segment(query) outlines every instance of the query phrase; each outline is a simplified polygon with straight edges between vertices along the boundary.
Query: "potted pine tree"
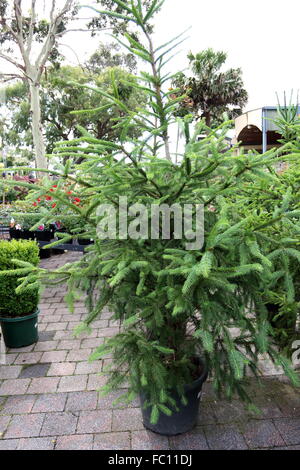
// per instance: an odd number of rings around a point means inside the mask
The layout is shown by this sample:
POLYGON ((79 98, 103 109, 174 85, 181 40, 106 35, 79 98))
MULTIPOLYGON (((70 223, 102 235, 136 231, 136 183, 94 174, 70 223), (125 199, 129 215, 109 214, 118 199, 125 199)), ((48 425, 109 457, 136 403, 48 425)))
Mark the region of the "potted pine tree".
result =
POLYGON ((37 245, 34 241, 17 240, 7 241, 0 241, 0 322, 4 339, 5 345, 11 348, 17 348, 30 345, 38 340, 38 326, 37 328, 38 316, 39 288, 38 284, 31 285, 29 289, 18 292, 19 283, 21 278, 25 282, 27 273, 31 270, 29 263, 34 266, 37 266, 39 259, 39 249, 37 245), (18 270, 15 269, 19 263, 18 270))
MULTIPOLYGON (((77 328, 76 335, 91 328, 94 320, 101 318, 104 307, 110 309, 112 319, 122 323, 121 331, 94 351, 91 361, 111 355, 112 367, 105 371, 108 380, 103 390, 106 394, 126 383, 128 389, 123 398, 129 401, 140 395, 145 427, 164 435, 175 435, 191 429, 196 421, 202 385, 210 372, 215 390, 231 398, 235 392, 246 402, 251 402, 244 379, 248 371, 259 374, 259 354, 267 354, 273 362, 280 364, 295 385, 300 383, 287 358, 279 354, 271 339, 272 330, 262 298, 262 290, 272 263, 263 252, 267 229, 281 219, 292 219, 299 230, 299 214, 289 210, 289 204, 279 199, 276 207, 266 213, 250 205, 246 218, 232 197, 246 184, 255 184, 259 175, 269 184, 274 175, 268 170, 276 160, 281 150, 259 155, 237 155, 226 145, 227 123, 212 131, 201 122, 196 125, 194 133, 190 132, 189 117, 180 122, 187 142, 177 164, 172 156, 169 143, 169 126, 181 97, 174 98, 174 91, 164 91, 164 86, 171 77, 163 71, 172 41, 158 48, 154 47, 147 25, 162 3, 154 0, 146 12, 139 0, 130 4, 115 0, 115 4, 123 9, 124 14, 104 12, 138 25, 145 40, 137 41, 131 34, 126 34, 128 50, 142 58, 150 67, 151 72, 141 72, 137 86, 148 94, 148 105, 133 113, 121 101, 113 74, 111 95, 98 89, 110 105, 120 110, 118 127, 122 129, 119 143, 100 140, 83 130, 81 138, 59 145, 56 153, 70 156, 53 195, 57 208, 67 203, 63 188, 65 180, 75 181, 83 206, 70 208, 86 232, 95 242, 80 259, 48 275, 44 270, 39 274, 49 282, 67 281, 69 292, 67 298, 71 308, 79 293, 86 294, 88 314, 82 325, 77 328), (128 128, 139 126, 141 138, 128 137, 128 128), (76 153, 80 154, 84 145, 85 161, 76 166, 76 153), (207 138, 198 141, 197 135, 207 133, 207 138), (180 218, 186 208, 185 218, 180 218)), ((35 186, 39 194, 46 193, 50 183, 44 180, 44 185, 35 186)), ((268 256, 277 248, 271 244, 268 256)), ((33 283, 37 274, 34 268, 33 283)))

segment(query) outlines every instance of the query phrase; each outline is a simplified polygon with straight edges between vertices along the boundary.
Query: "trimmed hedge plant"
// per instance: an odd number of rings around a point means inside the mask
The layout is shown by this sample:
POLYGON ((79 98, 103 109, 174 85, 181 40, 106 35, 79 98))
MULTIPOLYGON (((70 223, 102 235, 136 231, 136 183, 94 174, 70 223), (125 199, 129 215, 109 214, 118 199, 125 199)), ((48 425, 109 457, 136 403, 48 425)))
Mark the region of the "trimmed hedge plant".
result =
POLYGON ((18 240, 6 241, 4 240, 0 242, 0 317, 16 317, 28 315, 35 312, 37 308, 39 300, 39 289, 37 285, 29 290, 25 290, 17 294, 16 289, 18 288, 20 279, 24 277, 28 271, 25 265, 28 263, 37 266, 39 262, 39 248, 35 241, 18 240), (17 265, 22 265, 19 269, 15 269, 17 265))

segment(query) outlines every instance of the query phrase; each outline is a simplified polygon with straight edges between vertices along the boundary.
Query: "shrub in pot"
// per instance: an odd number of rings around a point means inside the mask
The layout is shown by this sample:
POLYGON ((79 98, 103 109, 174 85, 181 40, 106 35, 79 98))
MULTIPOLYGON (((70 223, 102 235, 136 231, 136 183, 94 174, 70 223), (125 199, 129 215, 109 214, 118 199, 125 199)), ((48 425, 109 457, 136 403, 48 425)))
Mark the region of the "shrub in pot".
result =
MULTIPOLYGON (((128 20, 139 25, 145 37, 145 45, 127 34, 129 52, 139 54, 151 65, 152 74, 142 72, 140 79, 149 96, 148 107, 135 114, 129 112, 121 101, 112 76, 112 92, 105 97, 121 111, 119 126, 123 129, 120 143, 98 140, 82 129, 82 137, 59 145, 56 154, 70 155, 53 196, 58 206, 68 203, 62 188, 66 179, 76 183, 83 206, 71 208, 80 225, 86 227, 88 235, 96 241, 80 259, 57 270, 55 281, 67 282, 69 291, 67 299, 71 308, 79 293, 86 293, 89 314, 75 333, 90 329, 93 321, 100 318, 105 306, 112 312, 112 319, 122 323, 121 331, 104 342, 91 356, 91 360, 112 355, 112 367, 107 370, 107 383, 103 390, 108 393, 126 383, 128 391, 123 398, 129 401, 140 395, 144 422, 146 427, 162 434, 173 435, 190 430, 196 421, 201 389, 209 371, 213 380, 214 389, 230 398, 236 393, 245 401, 251 402, 244 379, 249 368, 254 374, 259 374, 259 354, 265 354, 282 367, 295 385, 300 383, 287 358, 278 352, 270 337, 271 328, 263 302, 261 290, 272 263, 262 254, 266 230, 279 218, 293 219, 298 228, 300 214, 291 214, 285 201, 279 201, 275 211, 259 214, 255 206, 245 217, 231 197, 246 184, 255 184, 261 174, 270 185, 274 178, 269 169, 282 150, 269 152, 263 155, 234 155, 235 149, 228 149, 226 142, 227 124, 215 130, 208 129, 202 122, 196 125, 195 132, 191 134, 188 119, 180 121, 187 141, 183 157, 179 163, 172 162, 169 144, 168 126, 179 101, 163 90, 164 83, 170 77, 162 75, 165 53, 171 44, 155 50, 146 24, 156 9, 157 2, 145 13, 139 0, 136 8, 126 6, 128 20), (138 125, 144 138, 130 139, 127 133, 129 127, 138 125), (74 153, 81 153, 84 147, 85 160, 79 165, 71 166, 74 153), (168 219, 153 217, 164 203, 168 219), (185 222, 179 217, 183 208, 187 209, 185 222), (197 135, 207 132, 207 138, 198 142, 197 135), (190 241, 193 230, 197 235, 196 240, 190 241), (199 214, 197 205, 202 205, 203 212, 199 214), (253 247, 249 246, 248 237, 252 237, 253 247)), ((48 191, 50 182, 45 179, 36 189, 41 193, 48 191)), ((53 283, 54 272, 49 278, 44 270, 40 276, 53 283)), ((269 254, 277 247, 271 246, 269 254)))
POLYGON ((38 330, 37 326, 38 318, 39 287, 37 283, 21 293, 17 290, 19 286, 20 279, 24 278, 29 271, 28 264, 37 266, 39 261, 39 249, 37 245, 34 241, 13 240, 11 241, 0 241, 0 322, 5 343, 7 347, 16 348, 26 346, 32 344, 38 340, 38 330), (16 264, 20 267, 16 270, 16 264))

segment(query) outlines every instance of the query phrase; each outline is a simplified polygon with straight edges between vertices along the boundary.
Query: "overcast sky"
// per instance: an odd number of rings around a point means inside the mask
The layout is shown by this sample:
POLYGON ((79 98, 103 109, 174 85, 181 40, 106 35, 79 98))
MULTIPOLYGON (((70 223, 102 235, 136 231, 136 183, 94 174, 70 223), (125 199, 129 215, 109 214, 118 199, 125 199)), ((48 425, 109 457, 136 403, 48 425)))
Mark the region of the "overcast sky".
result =
MULTIPOLYGON (((166 0, 163 9, 156 18, 156 31, 155 38, 157 45, 191 26, 187 41, 178 48, 182 51, 170 64, 170 68, 174 71, 187 67, 188 63, 186 56, 189 51, 196 52, 209 47, 227 52, 228 56, 227 67, 242 67, 245 86, 249 94, 249 100, 246 110, 267 105, 276 105, 275 91, 281 93, 285 90, 289 93, 292 88, 296 93, 300 86, 300 63, 299 59, 300 27, 300 0, 252 0, 248 1, 236 0, 212 0, 208 1, 196 0, 166 0)), ((70 33, 63 41, 75 47, 80 57, 92 51, 97 41, 86 35, 83 42, 82 35, 70 33)), ((70 51, 68 55, 71 61, 76 60, 70 51)), ((92 0, 84 3, 93 4, 92 0)), ((86 9, 88 16, 90 11, 86 9)))
MULTIPOLYGON (((296 94, 300 86, 299 36, 300 38, 300 0, 251 0, 247 2, 240 0, 212 0, 208 1, 196 0, 166 0, 162 10, 155 18, 155 41, 158 45, 190 27, 187 41, 179 47, 180 53, 168 66, 171 72, 186 68, 188 64, 186 56, 189 51, 196 52, 211 47, 216 50, 225 50, 229 56, 225 67, 242 67, 245 86, 250 96, 246 110, 267 105, 276 105, 275 91, 282 95, 284 89, 289 94, 292 88, 296 94)), ((91 38, 89 33, 76 32, 68 34, 61 39, 61 50, 66 56, 68 61, 74 65, 78 64, 75 52, 81 63, 97 48, 100 39, 111 40, 108 36, 101 35, 97 38, 91 38)), ((84 8, 80 12, 80 17, 89 17, 94 14, 92 10, 84 8)), ((46 0, 38 0, 37 5, 45 11, 50 4, 46 0)), ((82 4, 94 4, 94 0, 81 0, 82 4)), ((23 4, 25 8, 30 4, 29 0, 24 0, 23 4)), ((58 5, 64 4, 65 0, 57 0, 58 5)), ((11 69, 6 63, 5 67, 10 73, 11 69)), ((1 61, 0 66, 5 66, 1 61)))

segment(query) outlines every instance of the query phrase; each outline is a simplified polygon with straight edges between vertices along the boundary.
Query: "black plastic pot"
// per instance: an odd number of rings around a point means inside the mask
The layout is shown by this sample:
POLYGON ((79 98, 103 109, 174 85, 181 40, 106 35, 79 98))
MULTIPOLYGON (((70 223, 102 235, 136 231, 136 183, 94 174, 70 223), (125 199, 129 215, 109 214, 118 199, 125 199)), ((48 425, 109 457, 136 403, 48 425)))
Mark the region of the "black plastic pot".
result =
POLYGON ((17 230, 13 228, 10 228, 9 231, 11 240, 12 239, 14 239, 19 240, 21 237, 21 230, 17 230))
POLYGON ((39 241, 51 241, 54 235, 53 231, 47 230, 43 231, 34 231, 34 237, 39 241))
POLYGON ((8 318, 4 317, 0 318, 0 320, 4 341, 6 346, 10 348, 19 348, 23 347, 28 346, 38 341, 38 318, 39 310, 38 310, 32 314, 26 316, 20 317, 16 317, 8 318))
POLYGON ((175 390, 171 395, 176 402, 177 407, 179 411, 174 410, 170 417, 162 413, 161 412, 157 424, 151 424, 150 420, 151 412, 151 407, 144 409, 143 406, 147 397, 146 394, 141 394, 140 397, 142 408, 143 423, 145 428, 162 435, 172 436, 184 433, 190 431, 196 424, 198 415, 201 396, 202 385, 206 381, 208 374, 207 368, 204 362, 199 359, 199 363, 202 367, 202 372, 200 377, 192 383, 185 386, 185 394, 187 401, 187 405, 183 405, 179 396, 175 390))
POLYGON ((27 230, 21 230, 20 233, 20 238, 23 239, 29 240, 33 240, 35 239, 35 235, 33 231, 27 230))
POLYGON ((84 239, 78 238, 78 244, 81 245, 86 245, 84 246, 90 245, 94 243, 92 240, 88 239, 84 239))

